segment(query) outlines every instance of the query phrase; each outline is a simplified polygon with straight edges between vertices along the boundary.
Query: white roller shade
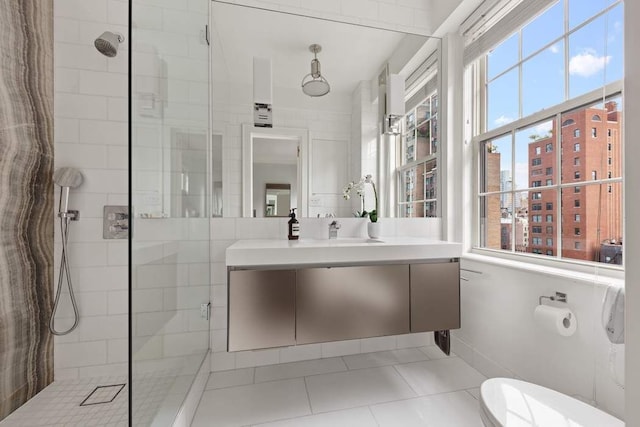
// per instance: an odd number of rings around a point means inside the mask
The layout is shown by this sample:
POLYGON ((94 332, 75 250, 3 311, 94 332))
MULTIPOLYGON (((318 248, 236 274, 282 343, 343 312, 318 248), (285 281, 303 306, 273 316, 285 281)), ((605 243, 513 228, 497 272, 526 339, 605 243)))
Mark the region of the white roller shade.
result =
POLYGON ((547 8, 559 0, 506 0, 498 2, 488 11, 477 17, 478 21, 470 27, 464 31, 466 45, 463 60, 465 66, 496 46, 547 8), (495 18, 502 15, 500 19, 495 18))

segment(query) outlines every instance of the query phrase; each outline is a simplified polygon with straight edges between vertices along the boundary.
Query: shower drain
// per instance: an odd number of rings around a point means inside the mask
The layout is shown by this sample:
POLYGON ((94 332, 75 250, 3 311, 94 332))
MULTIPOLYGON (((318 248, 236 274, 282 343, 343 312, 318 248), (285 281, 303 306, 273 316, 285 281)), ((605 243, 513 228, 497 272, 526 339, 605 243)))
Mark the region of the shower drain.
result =
POLYGON ((101 404, 109 403, 113 401, 122 390, 126 384, 114 384, 116 385, 97 386, 82 402, 79 406, 85 406, 101 404))

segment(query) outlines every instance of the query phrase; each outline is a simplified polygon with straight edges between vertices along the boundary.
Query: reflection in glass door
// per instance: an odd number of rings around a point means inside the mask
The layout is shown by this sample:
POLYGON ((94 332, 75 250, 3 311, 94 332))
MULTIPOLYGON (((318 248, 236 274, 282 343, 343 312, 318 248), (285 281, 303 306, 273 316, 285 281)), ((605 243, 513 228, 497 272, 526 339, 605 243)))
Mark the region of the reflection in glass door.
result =
POLYGON ((209 301, 209 226, 211 189, 208 178, 210 153, 209 110, 209 50, 206 30, 209 12, 209 1, 203 0, 161 2, 149 0, 132 0, 131 27, 130 195, 131 199, 130 284, 131 293, 130 342, 131 425, 171 426, 209 349, 209 326, 207 305, 209 301))

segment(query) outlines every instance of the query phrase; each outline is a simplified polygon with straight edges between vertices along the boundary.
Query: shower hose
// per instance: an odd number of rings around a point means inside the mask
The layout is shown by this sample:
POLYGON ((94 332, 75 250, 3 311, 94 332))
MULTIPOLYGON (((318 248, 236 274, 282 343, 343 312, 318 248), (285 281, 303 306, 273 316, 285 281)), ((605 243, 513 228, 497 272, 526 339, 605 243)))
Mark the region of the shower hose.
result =
POLYGON ((69 231, 69 224, 71 217, 69 213, 65 212, 57 213, 60 218, 60 225, 62 245, 61 262, 56 294, 53 308, 49 324, 49 328, 52 334, 59 336, 65 335, 73 331, 78 326, 79 320, 79 313, 73 290, 72 281, 71 277, 67 252, 67 248, 69 231), (55 315, 57 311, 65 275, 71 302, 73 307, 74 315, 74 323, 67 331, 56 331, 54 323, 55 315))

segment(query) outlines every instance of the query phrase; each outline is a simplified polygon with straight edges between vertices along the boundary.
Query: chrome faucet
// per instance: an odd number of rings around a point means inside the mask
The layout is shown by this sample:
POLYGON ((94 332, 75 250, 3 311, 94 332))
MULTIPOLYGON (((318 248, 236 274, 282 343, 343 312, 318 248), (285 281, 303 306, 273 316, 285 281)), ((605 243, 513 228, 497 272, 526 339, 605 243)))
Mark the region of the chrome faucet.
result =
POLYGON ((329 239, 337 239, 338 229, 342 226, 335 220, 329 224, 329 239))

